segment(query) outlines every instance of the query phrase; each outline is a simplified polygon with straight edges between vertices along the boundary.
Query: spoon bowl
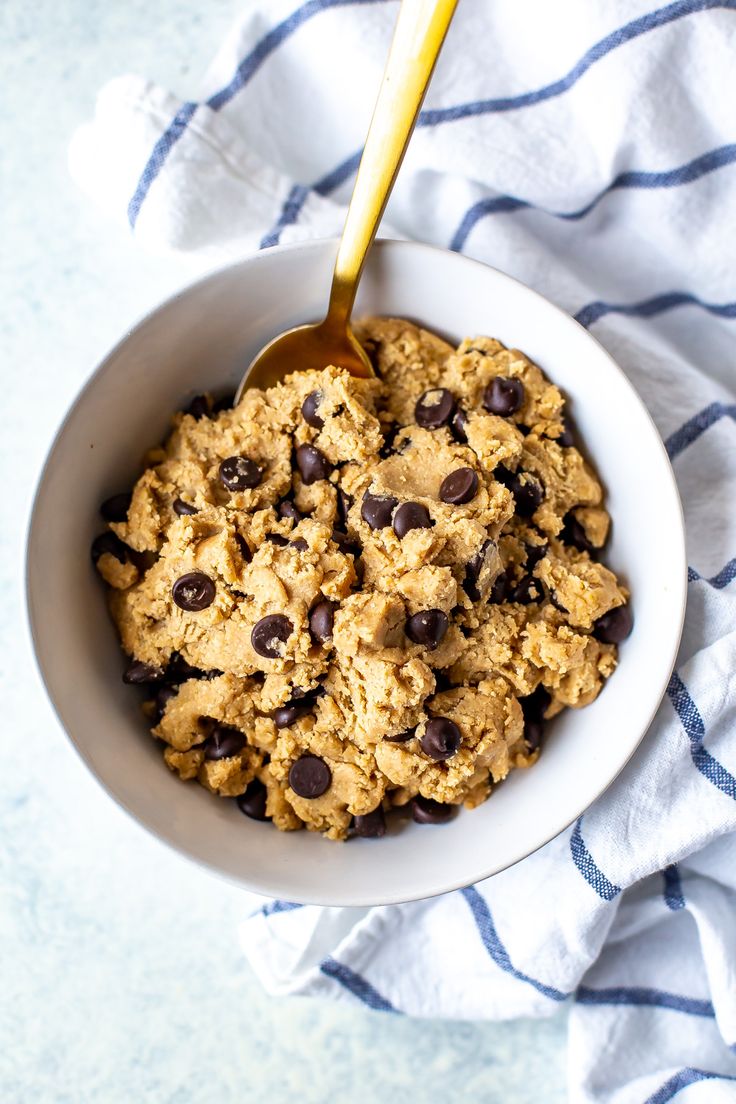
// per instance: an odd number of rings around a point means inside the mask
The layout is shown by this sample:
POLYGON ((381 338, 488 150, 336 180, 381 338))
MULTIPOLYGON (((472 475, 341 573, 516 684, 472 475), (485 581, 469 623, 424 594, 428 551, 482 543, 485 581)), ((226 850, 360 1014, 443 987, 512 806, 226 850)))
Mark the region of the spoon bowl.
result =
POLYGON ((236 404, 247 387, 268 388, 277 383, 293 370, 321 370, 327 365, 338 365, 349 371, 352 376, 360 378, 371 378, 374 374, 370 360, 349 326, 335 326, 326 318, 322 323, 301 325, 282 333, 267 344, 252 361, 236 394, 236 404))

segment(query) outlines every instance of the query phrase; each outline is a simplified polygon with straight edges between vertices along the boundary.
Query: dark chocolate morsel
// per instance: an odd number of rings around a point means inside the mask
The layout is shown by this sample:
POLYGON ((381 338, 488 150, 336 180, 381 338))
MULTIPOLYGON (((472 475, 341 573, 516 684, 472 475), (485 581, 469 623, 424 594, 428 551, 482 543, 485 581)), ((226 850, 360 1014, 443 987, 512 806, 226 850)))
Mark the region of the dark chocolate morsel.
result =
POLYGON ((572 447, 574 444, 574 436, 569 417, 563 417, 562 421, 563 431, 557 439, 558 444, 563 447, 572 447))
POLYGON ((333 633, 334 615, 337 605, 327 599, 322 599, 314 606, 309 615, 309 624, 310 634, 316 643, 323 644, 331 639, 333 633))
POLYGON ((266 815, 267 799, 267 787, 258 779, 253 779, 248 785, 244 793, 236 798, 236 803, 241 812, 250 818, 259 821, 267 821, 271 819, 266 815))
POLYGON ((546 593, 543 583, 533 575, 529 574, 521 579, 514 589, 512 597, 512 601, 521 604, 526 605, 543 601, 546 593))
POLYGON ((310 485, 320 480, 327 479, 332 469, 327 457, 315 446, 307 444, 301 444, 296 451, 296 462, 304 485, 310 485))
POLYGON ((415 614, 406 620, 405 630, 406 634, 412 642, 423 645, 432 650, 438 647, 447 632, 449 623, 447 615, 441 609, 429 609, 415 614))
POLYGON ((161 721, 169 701, 177 695, 178 690, 174 686, 164 685, 157 690, 154 700, 154 707, 155 719, 157 723, 161 721))
POLYGON ((252 558, 252 553, 246 540, 240 533, 236 532, 235 535, 235 540, 244 562, 249 563, 252 558))
POLYGON ((463 583, 463 588, 471 601, 478 601, 480 598, 480 592, 477 585, 485 563, 488 552, 493 543, 489 538, 483 545, 479 551, 467 562, 465 577, 463 583))
POLYGON ((385 742, 398 743, 403 743, 407 742, 415 736, 416 728, 414 727, 393 736, 387 736, 383 738, 387 741, 385 742))
POLYGON ((398 500, 390 496, 377 495, 368 491, 364 494, 361 506, 361 517, 372 530, 384 529, 390 525, 393 511, 398 505, 398 500))
POLYGON ((266 540, 270 543, 278 547, 286 547, 290 542, 286 537, 278 533, 271 533, 266 536, 266 540))
POLYGON ((176 498, 172 503, 172 507, 175 513, 180 516, 186 516, 198 514, 197 508, 180 498, 176 498))
POLYGON ((565 544, 573 546, 580 551, 584 551, 593 554, 595 550, 594 546, 587 537, 585 530, 579 521, 570 513, 565 516, 563 528, 560 534, 560 538, 565 544))
POLYGON ((130 550, 121 539, 117 537, 113 532, 108 531, 101 534, 94 539, 91 546, 91 556, 93 563, 97 563, 103 554, 108 554, 113 556, 121 563, 126 563, 129 558, 130 550))
POLYGON ((431 528, 434 523, 431 518, 427 507, 422 504, 414 502, 404 502, 396 511, 393 521, 394 532, 401 540, 413 529, 431 528))
POLYGON ((462 738, 460 730, 454 722, 447 718, 437 717, 427 721, 425 732, 420 741, 422 749, 427 755, 435 761, 442 762, 450 758, 456 753, 460 746, 462 738))
POLYGON ((130 685, 137 685, 157 683, 163 680, 165 672, 163 668, 139 661, 133 660, 126 669, 122 677, 123 682, 130 685))
POLYGON ((492 585, 488 600, 490 604, 501 604, 509 599, 509 596, 513 588, 512 582, 507 572, 501 572, 496 578, 492 585))
POLYGON ((206 672, 198 668, 193 666, 183 659, 179 652, 173 652, 168 662, 165 674, 165 680, 167 683, 177 685, 190 679, 205 677, 206 672))
POLYGON ((386 827, 385 817, 383 809, 380 805, 367 814, 357 815, 354 818, 354 829, 357 836, 364 838, 380 838, 385 835, 386 827))
POLYGON ((104 501, 100 507, 100 512, 103 519, 109 522, 122 522, 126 521, 128 512, 133 495, 129 492, 124 492, 112 496, 104 501))
POLYGON ((447 504, 459 505, 468 503, 474 498, 478 490, 479 482, 476 472, 467 466, 455 470, 445 477, 440 487, 440 499, 447 504))
POLYGON ((534 720, 530 719, 525 722, 524 729, 524 739, 530 751, 537 750, 541 744, 544 732, 544 723, 540 720, 534 720))
POLYGON ((214 600, 216 593, 215 583, 209 576, 201 572, 190 572, 181 577, 173 584, 172 591, 173 600, 178 607, 187 612, 199 612, 210 606, 214 600))
POLYGON ((277 728, 280 729, 288 727, 295 723, 299 718, 308 714, 311 710, 312 706, 310 702, 300 704, 294 701, 292 701, 275 709, 271 715, 277 728))
POLYGON ((341 488, 337 487, 337 509, 338 515, 343 524, 347 524, 348 513, 353 503, 353 499, 341 488))
POLYGON ((456 806, 441 803, 418 794, 412 801, 412 816, 414 821, 419 824, 442 824, 448 822, 455 814, 456 806))
POLYGON ((424 392, 417 401, 415 408, 415 419, 417 424, 423 428, 434 429, 446 425, 450 420, 455 408, 455 401, 451 392, 445 388, 436 388, 424 392))
POLYGON ((500 416, 507 417, 518 411, 524 402, 525 390, 522 382, 518 379, 496 376, 486 387, 483 397, 483 407, 490 412, 500 416))
POLYGON ((595 638, 604 643, 618 644, 628 637, 633 628, 633 618, 628 605, 621 605, 609 611, 594 622, 593 631, 595 638))
POLYGON ((289 500, 285 500, 280 502, 277 508, 277 513, 280 518, 287 518, 292 520, 296 523, 302 519, 302 515, 298 510, 293 502, 289 500))
POLYGON ((297 795, 306 799, 314 799, 324 794, 331 785, 332 777, 330 769, 326 762, 317 756, 309 754, 304 754, 292 764, 288 776, 289 784, 297 795))
POLYGON ((307 395, 301 407, 301 412, 304 419, 310 426, 317 429, 321 429, 324 425, 324 419, 317 414, 317 410, 323 398, 323 394, 318 390, 314 390, 307 395))
POLYGON ((292 622, 284 614, 271 614, 258 621, 251 632, 251 642, 256 653, 265 658, 273 659, 282 657, 285 652, 285 646, 293 630, 292 622))
POLYGON ((309 550, 309 546, 307 541, 303 538, 298 538, 287 543, 296 550, 301 552, 305 552, 309 550))
POLYGON ((548 691, 540 684, 531 694, 519 699, 519 702, 526 720, 540 721, 544 720, 544 715, 551 701, 551 697, 548 691))
POLYGON ((531 571, 545 556, 548 550, 548 544, 546 543, 539 545, 526 544, 526 565, 527 571, 531 571))
POLYGON ((241 751, 246 743, 246 737, 242 732, 234 727, 218 724, 210 732, 204 745, 205 759, 210 761, 233 757, 241 751))
POLYGON ((545 490, 541 480, 536 476, 527 472, 517 472, 513 477, 509 486, 514 496, 516 505, 516 512, 521 516, 527 518, 531 517, 544 500, 545 490))
POLYGON ((263 473, 260 467, 251 459, 242 455, 238 455, 227 458, 220 463, 219 470, 219 477, 222 484, 230 491, 239 491, 253 488, 259 485, 262 479, 263 473))
POLYGON ((462 443, 467 443, 467 417, 464 411, 458 407, 453 417, 451 423, 451 431, 456 440, 462 443))
POLYGON ((210 401, 207 395, 203 394, 194 397, 183 413, 193 416, 197 420, 210 415, 210 401))

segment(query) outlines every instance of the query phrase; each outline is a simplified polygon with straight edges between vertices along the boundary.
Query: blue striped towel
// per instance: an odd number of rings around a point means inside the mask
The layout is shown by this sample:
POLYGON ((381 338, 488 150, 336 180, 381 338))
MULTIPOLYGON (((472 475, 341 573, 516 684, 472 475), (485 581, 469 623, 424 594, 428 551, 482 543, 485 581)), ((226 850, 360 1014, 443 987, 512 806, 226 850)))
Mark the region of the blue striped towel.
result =
MULTIPOLYGON (((734 327, 736 323, 736 0, 678 0, 656 9, 650 0, 466 1, 460 7, 388 213, 394 230, 491 261, 560 304, 596 333, 636 383, 665 439, 684 501, 688 535, 689 603, 684 639, 666 698, 642 746, 615 784, 575 825, 523 863, 475 887, 407 906, 345 911, 256 901, 241 933, 244 950, 272 992, 328 995, 396 1014, 494 1019, 548 1015, 567 1001, 570 1006, 570 1099, 581 1104, 662 1104, 682 1092, 689 1102, 736 1100, 736 394, 734 327)), ((255 0, 214 61, 199 99, 185 103, 138 77, 119 78, 101 91, 96 118, 74 137, 71 170, 94 199, 128 224, 144 248, 177 250, 202 268, 278 242, 338 233, 396 13, 389 0, 255 0)))

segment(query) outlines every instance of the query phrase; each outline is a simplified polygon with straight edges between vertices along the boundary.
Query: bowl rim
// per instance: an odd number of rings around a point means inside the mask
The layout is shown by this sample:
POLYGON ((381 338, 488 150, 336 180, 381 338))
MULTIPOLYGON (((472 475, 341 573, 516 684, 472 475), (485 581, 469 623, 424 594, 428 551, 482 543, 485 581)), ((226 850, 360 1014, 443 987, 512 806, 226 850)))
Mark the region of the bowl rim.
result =
MULTIPOLYGON (((679 572, 672 571, 676 583, 671 600, 677 607, 677 631, 672 635, 664 668, 666 674, 636 740, 614 774, 572 811, 530 851, 524 844, 509 861, 495 862, 468 881, 465 877, 429 887, 428 891, 386 894, 379 899, 352 894, 349 900, 339 893, 316 895, 298 893, 288 899, 298 904, 334 907, 376 907, 429 899, 480 882, 516 865, 565 832, 614 783, 639 748, 661 704, 676 661, 684 627, 687 598, 687 567, 684 513, 672 465, 656 425, 642 398, 613 356, 578 320, 538 291, 493 265, 440 246, 409 239, 377 238, 370 251, 397 248, 459 258, 465 265, 488 270, 546 306, 583 332, 588 340, 595 344, 628 391, 630 400, 637 405, 645 416, 662 457, 675 512, 677 542, 671 553, 679 562, 679 572)), ((77 407, 110 362, 134 334, 173 305, 228 272, 253 265, 274 254, 291 254, 339 246, 339 236, 283 243, 218 266, 177 289, 135 320, 97 363, 69 401, 51 437, 35 479, 35 487, 25 529, 23 585, 24 626, 36 672, 60 729, 92 778, 136 826, 186 860, 208 871, 227 883, 266 898, 280 898, 283 891, 252 884, 246 878, 225 870, 210 859, 193 854, 122 799, 89 761, 73 733, 67 728, 48 682, 37 644, 40 636, 33 618, 30 552, 35 539, 41 489, 55 450, 77 407)))

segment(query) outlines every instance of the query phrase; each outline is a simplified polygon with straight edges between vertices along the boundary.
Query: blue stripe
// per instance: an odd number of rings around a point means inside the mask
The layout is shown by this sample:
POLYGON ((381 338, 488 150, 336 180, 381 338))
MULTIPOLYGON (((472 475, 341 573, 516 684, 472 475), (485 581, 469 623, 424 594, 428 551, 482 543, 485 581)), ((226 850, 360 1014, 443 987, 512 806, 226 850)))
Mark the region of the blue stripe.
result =
POLYGON ((498 967, 518 980, 530 985, 537 991, 555 1001, 564 1001, 571 995, 537 980, 514 967, 508 953, 496 931, 488 904, 475 887, 468 887, 460 891, 470 908, 486 951, 498 967))
POLYGON ((626 43, 650 31, 697 12, 712 9, 736 9, 736 0, 680 0, 637 18, 606 36, 590 48, 570 71, 560 79, 539 89, 516 96, 474 101, 452 107, 422 111, 418 121, 418 126, 431 126, 483 114, 511 111, 537 104, 565 93, 597 62, 614 50, 626 43))
POLYGON ((142 205, 153 182, 161 170, 169 153, 177 141, 181 138, 196 110, 198 105, 192 102, 187 102, 181 107, 168 127, 157 141, 140 177, 134 193, 128 205, 127 213, 130 226, 134 228, 142 205))
POLYGON ((684 449, 693 443, 710 427, 724 417, 729 417, 736 422, 736 404, 726 404, 718 402, 714 402, 689 419, 682 427, 669 436, 665 442, 665 447, 670 460, 674 460, 684 449))
POLYGON ((688 582, 703 581, 716 589, 723 589, 731 583, 736 576, 736 557, 727 563, 717 574, 707 579, 701 575, 693 567, 688 567, 688 582))
POLYGON ((577 1002, 588 1005, 615 1005, 653 1007, 672 1010, 696 1016, 711 1018, 715 1018, 715 1011, 711 1001, 683 996, 654 988, 642 987, 613 987, 598 989, 580 986, 575 994, 577 1002))
MULTIPOLYGON (((216 112, 222 109, 250 80, 269 56, 302 25, 324 10, 351 5, 381 3, 386 0, 308 0, 261 39, 240 64, 230 82, 206 101, 206 106, 216 112)), ((144 169, 128 208, 129 224, 134 228, 142 205, 152 184, 160 172, 171 150, 184 133, 198 105, 194 103, 185 103, 170 125, 158 141, 144 169)))
POLYGON ((313 190, 324 197, 337 189, 340 185, 357 171, 362 156, 363 148, 353 153, 332 170, 313 185, 313 190))
POLYGON ((262 249, 278 244, 282 230, 287 226, 295 223, 309 194, 309 189, 301 185, 294 185, 290 191, 283 205, 279 216, 273 228, 262 239, 258 248, 262 249))
POLYGON ((374 1010, 397 1013, 398 1011, 387 998, 383 997, 368 981, 345 965, 328 956, 320 965, 320 969, 323 974, 335 980, 362 1002, 374 1010))
POLYGON ((705 778, 726 795, 736 801, 736 778, 716 759, 704 748, 705 726, 703 720, 687 688, 678 674, 674 672, 668 686, 667 693, 674 708, 690 741, 691 756, 695 766, 705 778))
POLYGON ((621 887, 611 882, 598 867, 587 848, 583 839, 581 829, 583 817, 580 816, 570 837, 570 847, 573 860, 578 870, 601 898, 607 901, 613 900, 621 891, 621 887))
POLYGON ((282 900, 276 899, 263 906, 260 911, 265 916, 270 916, 275 914, 297 910, 304 907, 300 904, 282 900))
POLYGON ((644 1104, 665 1104, 682 1090, 692 1084, 707 1080, 715 1080, 719 1079, 731 1082, 736 1081, 736 1077, 729 1075, 687 1067, 680 1070, 659 1088, 655 1093, 648 1097, 644 1104))
POLYGON ((623 189, 644 189, 649 190, 676 187, 690 183, 722 167, 736 162, 736 144, 729 144, 710 151, 679 167, 664 172, 644 171, 627 171, 620 174, 585 206, 573 212, 552 211, 522 199, 507 195, 486 198, 471 206, 464 216, 449 245, 452 250, 461 251, 470 233, 476 224, 487 215, 508 212, 520 209, 530 209, 562 220, 580 220, 586 216, 611 192, 623 189))
POLYGON ((679 870, 676 864, 670 864, 662 871, 664 882, 664 890, 663 894, 665 903, 670 910, 675 911, 683 909, 686 904, 682 888, 679 870))
POLYGON ((709 303, 689 293, 676 291, 671 291, 634 304, 614 304, 599 300, 587 304, 573 317, 586 329, 605 316, 612 313, 633 317, 648 318, 680 306, 689 305, 697 306, 714 315, 730 319, 736 318, 736 302, 720 304, 709 303))

